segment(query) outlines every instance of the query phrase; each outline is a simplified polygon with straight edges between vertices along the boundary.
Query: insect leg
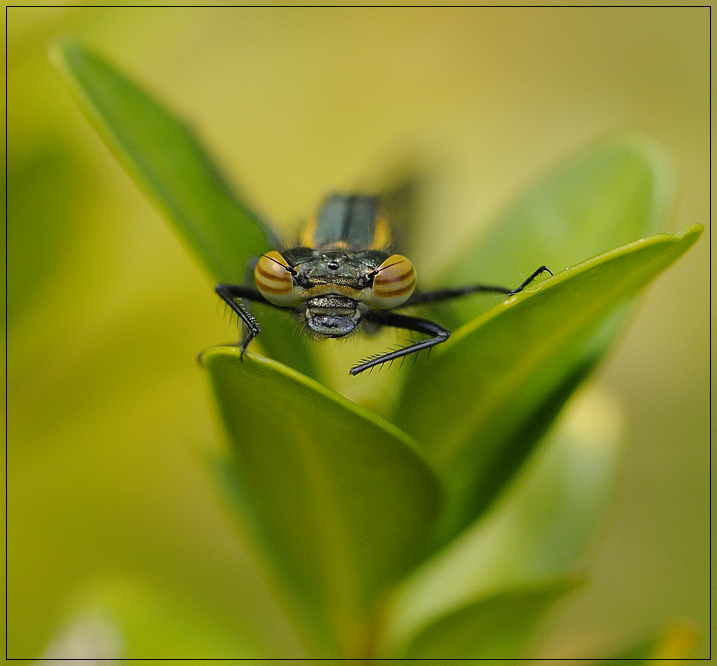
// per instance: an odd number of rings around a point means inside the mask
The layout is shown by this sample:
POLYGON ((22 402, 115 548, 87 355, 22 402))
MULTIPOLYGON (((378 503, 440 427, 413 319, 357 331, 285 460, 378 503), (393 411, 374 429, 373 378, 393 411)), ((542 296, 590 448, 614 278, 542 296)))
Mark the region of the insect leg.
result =
POLYGON ((447 340, 450 335, 450 331, 433 322, 415 317, 402 315, 389 311, 383 311, 373 310, 364 315, 364 320, 387 326, 420 332, 431 336, 430 338, 414 343, 402 348, 366 359, 350 369, 350 374, 355 375, 375 366, 430 348, 447 340))
POLYGON ((418 304, 443 301, 458 297, 480 292, 499 293, 507 295, 513 295, 519 293, 542 273, 547 272, 553 275, 551 271, 545 266, 541 266, 528 277, 519 287, 512 289, 500 286, 484 285, 472 285, 464 287, 452 288, 427 292, 414 292, 412 295, 401 307, 418 304))
POLYGON ((552 277, 553 273, 544 265, 537 269, 527 278, 523 282, 520 286, 515 289, 509 291, 508 294, 513 295, 520 292, 534 280, 544 272, 548 272, 552 277))
POLYGON ((257 321, 236 299, 240 298, 267 303, 258 290, 238 285, 222 284, 218 284, 215 288, 216 293, 223 299, 238 316, 247 328, 247 335, 241 343, 241 354, 243 355, 248 345, 259 333, 261 329, 257 321))

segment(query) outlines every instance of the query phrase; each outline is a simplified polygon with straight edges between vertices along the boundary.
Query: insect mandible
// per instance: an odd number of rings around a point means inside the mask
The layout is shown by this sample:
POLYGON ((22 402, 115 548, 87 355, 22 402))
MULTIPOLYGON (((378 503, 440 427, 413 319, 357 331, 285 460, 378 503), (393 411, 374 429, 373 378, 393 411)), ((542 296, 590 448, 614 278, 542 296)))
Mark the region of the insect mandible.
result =
POLYGON ((429 320, 393 312, 399 308, 446 300, 479 292, 489 292, 511 295, 519 293, 538 276, 545 272, 552 274, 546 266, 540 266, 515 289, 486 285, 475 285, 422 292, 416 290, 416 272, 409 258, 391 252, 391 232, 378 197, 359 195, 348 196, 335 194, 326 199, 317 216, 310 221, 302 233, 299 246, 279 251, 274 250, 260 256, 254 271, 255 287, 219 283, 215 290, 245 324, 247 332, 241 344, 242 355, 261 329, 253 315, 240 303, 238 299, 259 302, 294 312, 312 335, 322 338, 340 338, 358 331, 362 322, 414 331, 430 337, 401 348, 365 359, 350 369, 350 374, 356 375, 368 369, 430 348, 447 340, 450 335, 449 330, 429 320))

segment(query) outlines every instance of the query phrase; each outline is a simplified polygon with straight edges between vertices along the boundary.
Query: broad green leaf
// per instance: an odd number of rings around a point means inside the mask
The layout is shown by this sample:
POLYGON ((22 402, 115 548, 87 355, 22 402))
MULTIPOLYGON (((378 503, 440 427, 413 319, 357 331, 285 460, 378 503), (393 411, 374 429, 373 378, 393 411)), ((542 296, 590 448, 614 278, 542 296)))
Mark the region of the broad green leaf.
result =
POLYGON ((264 657, 271 652, 271 645, 261 643, 252 632, 224 624, 221 619, 185 600, 172 597, 164 592, 139 583, 117 578, 112 578, 87 585, 76 593, 68 613, 70 620, 46 650, 45 658, 103 658, 116 660, 193 658, 240 659, 264 657))
MULTIPOLYGON (((484 283, 514 287, 539 266, 546 265, 555 273, 595 255, 640 238, 662 232, 671 209, 674 192, 674 178, 671 159, 661 148, 646 138, 637 136, 621 136, 600 144, 558 168, 535 184, 509 208, 488 225, 488 231, 452 262, 440 284, 453 285, 484 283)), ((462 324, 495 305, 497 297, 484 295, 459 300, 454 305, 462 324)))
POLYGON ((661 234, 617 248, 577 265, 510 298, 455 332, 451 338, 435 352, 429 363, 421 365, 406 388, 396 423, 416 438, 443 480, 449 496, 443 532, 447 539, 471 522, 483 509, 527 453, 525 442, 531 440, 531 430, 540 433, 549 425, 544 412, 554 415, 603 352, 604 346, 594 342, 604 337, 606 317, 697 241, 703 228, 695 224, 674 234, 661 234), (456 396, 448 401, 443 396, 456 396))
MULTIPOLYGON (((52 60, 63 75, 81 108, 123 165, 150 197, 158 203, 190 249, 199 259, 215 282, 243 284, 247 278, 250 261, 258 255, 278 245, 273 234, 237 197, 190 130, 149 95, 98 55, 74 42, 68 42, 51 49, 52 60)), ((313 365, 306 349, 292 334, 295 326, 289 315, 279 312, 264 329, 259 339, 263 347, 274 357, 309 372, 313 365)))
MULTIPOLYGON (((489 229, 461 257, 457 256, 443 277, 442 286, 481 283, 515 286, 540 265, 546 265, 555 273, 604 251, 663 230, 671 210, 674 193, 674 175, 670 158, 657 144, 642 136, 626 135, 603 142, 558 168, 535 184, 509 208, 488 225, 489 229)), ((593 335, 576 342, 570 352, 573 365, 546 395, 542 405, 527 410, 521 429, 503 447, 512 461, 506 460, 501 473, 492 475, 482 490, 488 499, 498 490, 549 425, 565 401, 601 358, 631 308, 628 301, 614 310, 595 330, 593 335)), ((485 294, 457 300, 453 303, 440 306, 434 314, 439 321, 453 330, 497 304, 501 297, 485 294)))
MULTIPOLYGON (((546 264, 555 272, 602 251, 661 230, 671 209, 674 186, 671 160, 659 147, 643 137, 625 136, 602 143, 541 180, 494 222, 486 235, 452 264, 442 284, 465 284, 473 282, 514 285, 539 265, 546 264)), ((627 300, 609 311, 578 339, 568 340, 562 354, 553 359, 553 370, 546 368, 542 378, 549 383, 541 387, 523 386, 524 398, 515 393, 513 413, 497 413, 495 423, 509 421, 514 429, 499 434, 492 443, 495 453, 487 449, 486 457, 499 454, 501 458, 483 478, 480 492, 473 495, 474 506, 466 521, 497 493, 545 431, 570 395, 598 363, 631 307, 627 300)), ((455 302, 455 311, 444 306, 436 318, 453 329, 497 303, 498 296, 477 295, 455 302)), ((524 344, 510 332, 493 351, 499 355, 504 344, 524 344)), ((423 381, 420 367, 409 382, 414 385, 423 381)), ((433 403, 437 408, 441 403, 441 394, 434 394, 433 403)), ((401 410, 410 418, 411 408, 404 402, 401 410)), ((500 369, 493 366, 495 384, 499 382, 500 369)), ((469 465, 464 470, 469 476, 473 473, 469 465)), ((555 327, 554 321, 547 321, 546 326, 555 327)))
POLYGON ((422 659, 501 659, 516 660, 522 657, 530 657, 525 651, 534 637, 535 632, 555 603, 580 583, 574 579, 559 579, 537 586, 498 593, 472 603, 454 611, 431 624, 410 643, 404 656, 408 658, 422 659))
POLYGON ((619 442, 622 428, 619 410, 608 397, 594 389, 575 395, 547 437, 487 512, 452 543, 423 565, 401 585, 386 614, 386 627, 382 642, 386 650, 393 653, 421 627, 459 607, 465 606, 495 590, 513 588, 562 574, 575 566, 596 528, 606 515, 611 496, 612 484, 618 462, 619 442))
POLYGON ((440 495, 438 482, 409 437, 392 425, 286 366, 250 353, 241 359, 238 349, 225 347, 208 350, 203 357, 229 438, 231 454, 223 474, 244 521, 260 548, 273 562, 296 621, 320 657, 365 655, 378 598, 424 555, 439 513, 440 495))

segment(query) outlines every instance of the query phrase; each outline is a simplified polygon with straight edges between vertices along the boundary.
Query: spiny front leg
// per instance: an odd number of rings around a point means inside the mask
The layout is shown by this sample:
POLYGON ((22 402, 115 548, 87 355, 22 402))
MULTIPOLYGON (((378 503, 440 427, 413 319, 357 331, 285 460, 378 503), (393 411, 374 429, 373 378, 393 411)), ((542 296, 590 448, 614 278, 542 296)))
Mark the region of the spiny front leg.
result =
POLYGON ((421 351, 430 348, 447 340, 450 335, 450 331, 433 322, 415 317, 402 315, 389 311, 378 311, 371 311, 364 316, 364 320, 382 325, 420 332, 431 336, 430 338, 414 343, 403 348, 375 356, 364 360, 349 370, 351 375, 356 375, 368 369, 421 351))
POLYGON ((249 344, 261 331, 259 324, 252 314, 245 309, 236 299, 241 298, 262 302, 266 302, 259 292, 250 288, 239 285, 218 284, 215 289, 216 293, 222 298, 239 317, 247 329, 247 334, 241 343, 241 356, 242 358, 249 344))

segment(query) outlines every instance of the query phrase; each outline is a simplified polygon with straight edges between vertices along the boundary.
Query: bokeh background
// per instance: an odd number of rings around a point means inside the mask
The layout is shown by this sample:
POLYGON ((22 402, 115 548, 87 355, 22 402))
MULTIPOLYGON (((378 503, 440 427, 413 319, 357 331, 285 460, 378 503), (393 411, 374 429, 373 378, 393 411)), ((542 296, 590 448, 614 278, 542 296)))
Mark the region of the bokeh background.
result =
MULTIPOLYGON (((710 8, 410 8, 406 9, 80 8, 10 7, 7 14, 8 322, 8 655, 28 659, 40 655, 63 621, 64 608, 77 589, 95 577, 115 574, 153 584, 256 635, 271 637, 279 656, 295 655, 296 645, 210 483, 204 459, 220 442, 204 376, 194 361, 199 350, 235 337, 208 280, 82 117, 47 58, 47 46, 71 35, 104 54, 190 123, 243 196, 277 228, 295 229, 328 191, 383 187, 415 169, 425 176, 416 226, 421 236, 413 261, 426 282, 520 190, 557 163, 594 140, 624 130, 642 130, 663 144, 674 158, 680 185, 672 228, 709 221, 710 8)), ((598 384, 619 398, 627 418, 624 461, 611 518, 587 563, 591 582, 561 607, 539 657, 592 656, 628 643, 668 620, 686 619, 704 633, 698 656, 709 654, 709 229, 696 246, 647 289, 630 326, 596 374, 598 384)))

